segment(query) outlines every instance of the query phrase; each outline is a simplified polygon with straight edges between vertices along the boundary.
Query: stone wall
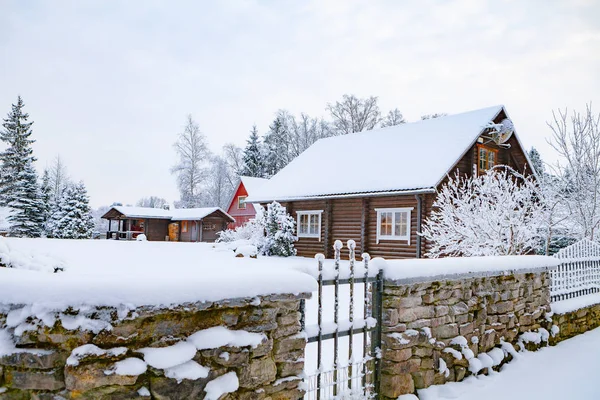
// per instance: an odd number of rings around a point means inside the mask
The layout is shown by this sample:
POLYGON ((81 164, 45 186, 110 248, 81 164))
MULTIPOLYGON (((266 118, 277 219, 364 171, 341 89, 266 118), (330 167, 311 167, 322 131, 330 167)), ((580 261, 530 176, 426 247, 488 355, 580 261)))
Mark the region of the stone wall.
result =
POLYGON ((554 313, 552 316, 553 325, 552 330, 553 335, 551 335, 550 342, 551 345, 555 345, 562 341, 596 328, 600 326, 600 304, 594 304, 571 311, 562 313, 554 313))
MULTIPOLYGON (((300 328, 299 300, 309 295, 289 296, 279 295, 248 299, 240 299, 209 303, 187 304, 171 309, 139 309, 125 311, 117 309, 73 310, 34 317, 35 311, 30 307, 0 306, 0 356, 0 386, 0 399, 125 399, 134 398, 173 399, 205 398, 207 386, 219 377, 234 371, 240 388, 222 399, 300 399, 303 395, 298 377, 303 370, 305 339, 299 335, 300 328), (217 348, 208 340, 194 347, 189 344, 192 334, 217 326, 226 326, 230 331, 242 331, 261 334, 260 344, 237 347, 239 343, 228 343, 217 348), (175 370, 153 367, 147 356, 139 351, 143 348, 171 348, 180 351, 170 350, 171 357, 186 361, 191 358, 206 370, 205 377, 193 379, 180 379, 187 374, 198 374, 199 366, 179 371, 179 380, 171 377, 175 370), (7 337, 16 347, 6 354, 7 337)), ((241 332, 241 341, 247 340, 241 332)), ((258 335, 246 335, 253 339, 258 335)))
POLYGON ((546 268, 513 275, 471 277, 464 275, 436 282, 402 281, 385 281, 383 299, 382 371, 380 392, 383 399, 391 399, 432 385, 461 380, 472 374, 488 373, 489 368, 497 369, 505 362, 510 360, 515 350, 522 346, 529 348, 536 347, 547 342, 549 323, 545 314, 550 311, 549 278, 546 268))

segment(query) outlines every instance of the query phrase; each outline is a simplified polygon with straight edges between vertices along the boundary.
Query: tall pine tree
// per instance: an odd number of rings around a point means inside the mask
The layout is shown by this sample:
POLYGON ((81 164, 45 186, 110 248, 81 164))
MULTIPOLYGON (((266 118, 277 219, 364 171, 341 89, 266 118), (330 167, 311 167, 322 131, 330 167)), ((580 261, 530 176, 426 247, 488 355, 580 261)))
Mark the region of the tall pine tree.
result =
POLYGON ((9 219, 11 226, 10 235, 20 237, 40 237, 43 233, 44 213, 40 190, 37 180, 37 174, 33 165, 36 160, 31 146, 35 141, 30 138, 32 132, 31 127, 34 122, 28 122, 29 115, 23 112, 24 102, 19 95, 17 103, 12 105, 12 110, 4 121, 3 125, 4 129, 0 133, 0 138, 6 145, 6 150, 0 154, 0 159, 2 163, 0 175, 0 196, 3 205, 9 206, 12 210, 9 219))
POLYGON ((48 224, 49 232, 49 236, 56 238, 71 239, 85 239, 91 237, 94 229, 94 221, 89 204, 89 198, 83 182, 71 185, 64 191, 59 203, 48 224))
POLYGON ((253 127, 245 149, 243 157, 244 167, 241 175, 253 177, 264 177, 264 164, 260 146, 260 142, 256 124, 253 127))
POLYGON ((530 151, 528 153, 529 158, 532 164, 531 166, 536 174, 537 174, 541 177, 545 172, 545 168, 544 163, 539 152, 538 151, 535 147, 532 147, 530 151))
POLYGON ((289 149, 288 150, 289 141, 288 134, 285 127, 285 122, 282 116, 278 115, 270 126, 268 131, 264 138, 263 144, 265 149, 264 162, 264 174, 269 177, 274 175, 287 165, 289 161, 288 159, 289 149))
POLYGON ((47 228, 47 224, 52 213, 54 207, 54 203, 52 199, 52 187, 51 187, 49 170, 46 168, 42 176, 41 191, 41 198, 43 210, 44 227, 45 231, 47 228))

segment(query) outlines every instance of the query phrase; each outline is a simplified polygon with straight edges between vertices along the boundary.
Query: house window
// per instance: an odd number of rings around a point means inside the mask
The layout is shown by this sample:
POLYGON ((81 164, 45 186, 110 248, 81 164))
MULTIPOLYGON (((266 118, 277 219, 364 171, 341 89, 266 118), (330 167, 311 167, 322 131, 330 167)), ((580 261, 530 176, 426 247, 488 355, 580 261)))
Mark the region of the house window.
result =
POLYGON ((321 239, 320 235, 321 231, 321 218, 322 210, 313 210, 309 211, 297 211, 297 236, 300 238, 316 238, 321 239))
POLYGON ((246 201, 247 196, 238 196, 238 209, 246 209, 246 204, 245 199, 246 201))
POLYGON ((182 221, 181 226, 181 232, 183 233, 187 233, 188 230, 188 226, 187 221, 182 221))
POLYGON ((486 171, 494 167, 497 163, 497 150, 480 145, 478 147, 478 173, 482 174, 486 171))
POLYGON ((414 208, 389 208, 387 209, 376 209, 377 213, 377 244, 381 240, 392 240, 407 241, 410 245, 411 219, 411 212, 414 208))

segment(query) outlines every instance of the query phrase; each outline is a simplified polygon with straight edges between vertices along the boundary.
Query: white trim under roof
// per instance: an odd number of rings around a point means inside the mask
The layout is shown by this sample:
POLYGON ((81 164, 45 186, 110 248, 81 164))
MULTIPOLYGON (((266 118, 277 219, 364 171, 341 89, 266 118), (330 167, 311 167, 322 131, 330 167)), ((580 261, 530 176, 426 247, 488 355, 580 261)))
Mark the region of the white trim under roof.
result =
POLYGON ((264 200, 251 198, 249 195, 245 202, 258 203, 267 203, 273 201, 284 202, 291 201, 314 200, 322 200, 342 198, 351 198, 374 197, 378 197, 394 195, 408 195, 429 194, 436 193, 435 188, 423 188, 425 189, 406 190, 375 192, 365 192, 342 194, 334 194, 319 196, 293 197, 270 200, 264 200))

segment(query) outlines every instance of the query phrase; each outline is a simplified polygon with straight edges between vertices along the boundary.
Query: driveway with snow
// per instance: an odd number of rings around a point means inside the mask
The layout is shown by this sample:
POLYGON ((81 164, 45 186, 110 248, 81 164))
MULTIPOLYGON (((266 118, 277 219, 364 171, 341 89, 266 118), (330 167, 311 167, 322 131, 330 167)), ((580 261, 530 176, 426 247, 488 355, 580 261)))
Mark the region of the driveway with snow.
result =
POLYGON ((463 400, 538 400, 593 400, 600 399, 600 327, 584 334, 562 342, 554 347, 544 348, 537 352, 519 353, 518 359, 506 364, 500 373, 477 378, 471 377, 462 382, 430 387, 419 392, 420 400, 458 399, 463 400))

